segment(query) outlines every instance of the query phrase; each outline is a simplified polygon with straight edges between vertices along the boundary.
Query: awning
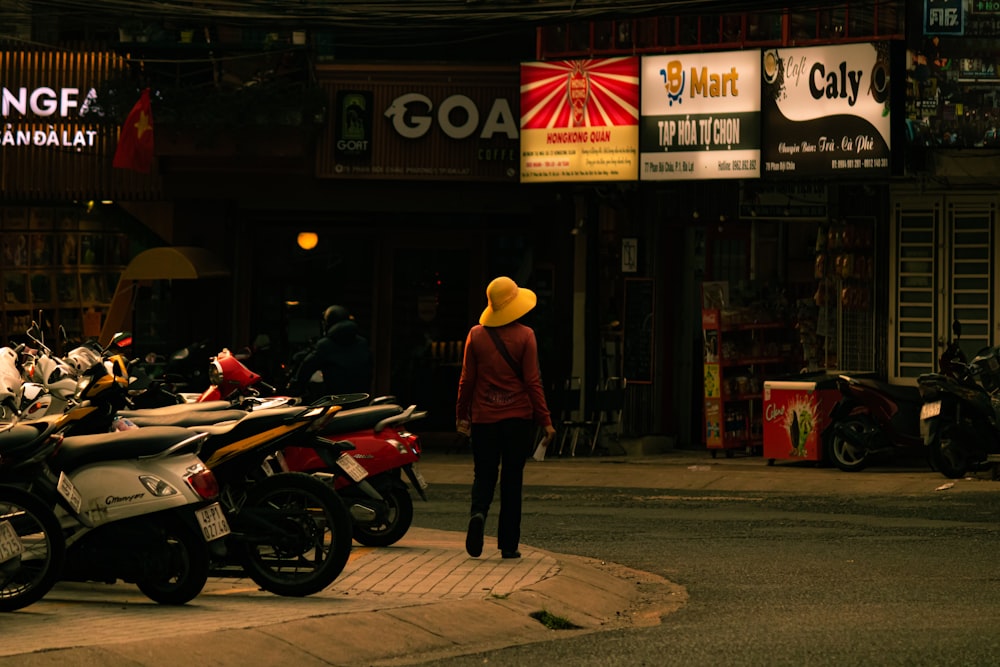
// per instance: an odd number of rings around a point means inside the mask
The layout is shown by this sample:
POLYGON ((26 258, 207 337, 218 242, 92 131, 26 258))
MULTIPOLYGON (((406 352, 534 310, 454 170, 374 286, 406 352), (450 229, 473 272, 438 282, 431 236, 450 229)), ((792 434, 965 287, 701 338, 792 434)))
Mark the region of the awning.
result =
POLYGON ((181 247, 157 247, 139 253, 129 264, 121 275, 121 280, 195 279, 204 278, 225 277, 230 275, 229 269, 214 255, 204 248, 179 246, 181 247))

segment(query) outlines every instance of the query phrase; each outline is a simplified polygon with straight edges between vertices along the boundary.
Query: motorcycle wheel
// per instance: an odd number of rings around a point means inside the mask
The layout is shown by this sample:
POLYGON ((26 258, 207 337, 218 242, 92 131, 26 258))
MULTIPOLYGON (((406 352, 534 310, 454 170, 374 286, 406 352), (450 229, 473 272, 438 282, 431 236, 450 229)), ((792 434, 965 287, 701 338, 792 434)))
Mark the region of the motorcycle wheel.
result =
POLYGON ((245 571, 262 589, 279 595, 301 597, 324 590, 340 575, 348 560, 352 545, 350 516, 339 496, 323 482, 305 473, 292 472, 275 475, 251 485, 241 512, 253 512, 256 526, 263 522, 273 526, 269 533, 238 541, 237 549, 245 571))
POLYGON ((353 528, 353 537, 358 543, 366 546, 381 547, 392 545, 401 539, 409 529, 413 519, 413 504, 412 499, 407 489, 395 486, 387 492, 382 494, 386 501, 387 509, 386 521, 378 524, 366 524, 355 522, 353 528))
POLYGON ((14 611, 32 604, 48 593, 58 580, 65 562, 66 546, 60 525, 52 510, 32 494, 17 488, 0 486, 0 524, 7 523, 13 527, 23 546, 23 553, 0 562, 0 612, 14 611))
POLYGON ((157 603, 167 605, 182 605, 195 598, 203 589, 207 582, 209 571, 209 549, 204 537, 192 527, 172 516, 165 516, 160 527, 162 531, 162 545, 166 552, 167 571, 162 578, 150 579, 137 582, 138 589, 149 598, 157 603))
POLYGON ((865 468, 868 462, 868 450, 843 437, 837 430, 842 429, 850 431, 856 438, 871 438, 870 433, 878 427, 866 416, 852 416, 846 418, 839 423, 831 439, 831 450, 830 457, 835 466, 844 472, 856 472, 865 468))
POLYGON ((942 424, 935 432, 929 447, 929 451, 932 467, 946 477, 953 479, 963 478, 976 463, 970 453, 968 447, 964 446, 961 430, 956 424, 942 424))

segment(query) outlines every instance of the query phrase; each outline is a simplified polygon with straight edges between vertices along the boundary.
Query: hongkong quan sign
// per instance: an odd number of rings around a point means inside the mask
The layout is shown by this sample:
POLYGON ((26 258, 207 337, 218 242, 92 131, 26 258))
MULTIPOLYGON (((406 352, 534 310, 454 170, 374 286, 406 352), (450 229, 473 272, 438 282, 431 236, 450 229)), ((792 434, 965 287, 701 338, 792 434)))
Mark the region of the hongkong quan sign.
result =
POLYGON ((614 58, 523 63, 521 67, 520 118, 521 182, 636 181, 638 171, 639 57, 614 58))
POLYGON ((757 50, 646 57, 642 58, 642 109, 640 125, 640 180, 667 180, 757 178, 760 174, 760 60, 757 50))
POLYGON ((845 176, 888 174, 890 163, 890 56, 888 43, 859 43, 845 45, 765 50, 762 54, 762 147, 762 177, 845 176))

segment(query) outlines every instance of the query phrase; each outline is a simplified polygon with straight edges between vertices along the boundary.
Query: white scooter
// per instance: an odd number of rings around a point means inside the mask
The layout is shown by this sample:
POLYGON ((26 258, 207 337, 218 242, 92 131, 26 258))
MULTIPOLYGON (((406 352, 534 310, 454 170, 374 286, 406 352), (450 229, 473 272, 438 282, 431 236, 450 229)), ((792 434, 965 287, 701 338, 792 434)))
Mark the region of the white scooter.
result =
POLYGON ((217 501, 218 485, 213 473, 205 467, 198 455, 206 436, 181 427, 155 427, 92 435, 60 437, 69 424, 95 409, 82 403, 60 416, 12 423, 0 430, 0 502, 10 487, 27 492, 53 510, 60 530, 55 536, 37 527, 45 524, 44 517, 34 522, 34 529, 17 530, 24 522, 0 519, 0 611, 16 610, 41 598, 57 577, 64 580, 113 582, 119 580, 136 584, 145 595, 160 604, 184 604, 198 595, 208 579, 210 554, 208 542, 226 536, 230 528, 217 501), (59 544, 64 537, 66 558, 61 572, 54 575, 48 561, 58 561, 59 544))
POLYGON ((102 361, 102 350, 91 345, 81 345, 69 351, 64 358, 57 357, 45 343, 44 336, 35 321, 26 333, 34 345, 22 352, 23 384, 20 408, 22 419, 34 419, 47 415, 57 415, 65 411, 77 388, 77 382, 81 374, 93 365, 102 361))
POLYGON ((21 373, 18 363, 19 359, 18 352, 9 347, 1 347, 0 352, 0 422, 9 422, 15 418, 19 411, 23 393, 23 385, 21 373))

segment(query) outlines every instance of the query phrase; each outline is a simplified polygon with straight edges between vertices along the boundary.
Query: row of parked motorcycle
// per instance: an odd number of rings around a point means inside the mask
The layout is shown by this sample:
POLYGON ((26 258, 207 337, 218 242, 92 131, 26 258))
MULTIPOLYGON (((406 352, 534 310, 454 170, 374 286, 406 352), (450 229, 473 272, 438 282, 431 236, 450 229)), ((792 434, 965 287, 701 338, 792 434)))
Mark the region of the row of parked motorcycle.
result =
POLYGON ((57 357, 34 322, 22 344, 0 350, 0 611, 18 610, 43 598, 58 581, 128 582, 159 604, 180 605, 197 597, 211 576, 248 576, 262 589, 282 596, 305 596, 324 590, 344 571, 354 541, 369 546, 389 546, 403 537, 414 519, 411 489, 426 501, 426 483, 419 471, 420 440, 406 425, 426 415, 413 405, 403 409, 391 396, 373 400, 367 394, 328 396, 309 402, 294 396, 279 396, 237 356, 225 349, 209 361, 209 386, 199 393, 173 393, 169 384, 143 375, 138 360, 129 359, 130 337, 121 333, 106 347, 87 342, 57 357))
POLYGON ((1000 463, 1000 346, 983 347, 970 361, 960 347, 962 325, 956 319, 952 326, 952 338, 939 359, 939 372, 918 375, 916 386, 894 385, 868 376, 843 374, 836 377, 841 398, 831 412, 829 424, 824 434, 824 447, 832 463, 843 471, 859 471, 875 460, 905 451, 925 451, 931 468, 950 478, 961 478, 971 472, 986 471, 1000 463))

